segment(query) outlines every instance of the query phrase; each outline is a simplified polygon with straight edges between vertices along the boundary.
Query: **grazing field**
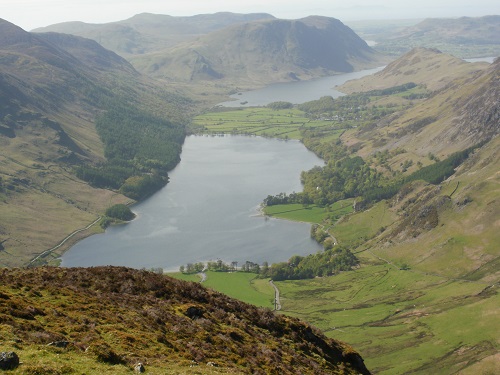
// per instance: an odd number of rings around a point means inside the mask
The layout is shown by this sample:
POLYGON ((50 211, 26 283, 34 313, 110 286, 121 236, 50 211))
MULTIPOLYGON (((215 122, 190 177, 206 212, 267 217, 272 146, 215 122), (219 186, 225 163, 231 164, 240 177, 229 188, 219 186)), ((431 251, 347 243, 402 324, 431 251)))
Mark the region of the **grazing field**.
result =
POLYGON ((484 284, 444 278, 411 271, 400 270, 390 265, 366 266, 354 272, 346 272, 337 276, 311 280, 276 282, 281 292, 283 313, 299 317, 313 324, 330 336, 350 343, 360 351, 367 365, 374 373, 385 374, 419 373, 449 374, 464 368, 468 360, 479 357, 486 358, 497 353, 500 343, 497 333, 500 329, 499 311, 500 301, 495 287, 484 284))
POLYGON ((350 245, 355 245, 365 241, 367 239, 371 238, 395 221, 395 214, 389 210, 385 201, 374 204, 370 209, 343 217, 332 229, 333 234, 341 244, 350 245))
POLYGON ((263 208, 266 215, 282 219, 305 222, 316 223, 320 224, 324 222, 328 219, 334 221, 343 216, 352 212, 353 210, 352 204, 353 200, 351 199, 348 199, 339 201, 327 207, 320 207, 316 205, 288 204, 267 206, 263 208))
MULTIPOLYGON (((203 283, 204 286, 221 292, 229 296, 254 305, 262 307, 273 308, 274 304, 274 290, 267 279, 258 279, 256 274, 244 272, 222 272, 206 271, 207 279, 203 283)), ((167 275, 183 280, 201 282, 201 276, 193 274, 172 273, 167 275)))
POLYGON ((252 135, 285 139, 301 139, 301 131, 307 129, 328 129, 330 140, 337 139, 345 131, 345 125, 340 124, 330 120, 314 120, 307 118, 304 112, 294 108, 290 109, 275 109, 257 107, 252 108, 225 110, 220 110, 216 112, 212 112, 197 116, 194 120, 195 131, 207 134, 239 134, 252 135))

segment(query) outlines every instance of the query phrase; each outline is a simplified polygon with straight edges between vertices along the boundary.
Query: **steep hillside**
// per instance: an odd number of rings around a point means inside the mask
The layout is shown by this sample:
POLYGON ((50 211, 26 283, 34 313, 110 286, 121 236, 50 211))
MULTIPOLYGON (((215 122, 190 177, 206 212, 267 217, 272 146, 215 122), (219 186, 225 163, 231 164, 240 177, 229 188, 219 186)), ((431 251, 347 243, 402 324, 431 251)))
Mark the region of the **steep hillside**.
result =
MULTIPOLYGON (((110 204, 130 202, 128 198, 112 190, 95 188, 108 186, 89 185, 75 176, 76 170, 82 166, 101 165, 111 155, 108 142, 102 136, 106 126, 101 119, 97 123, 101 128, 96 130, 96 120, 110 113, 109 109, 124 106, 136 114, 144 113, 164 119, 165 128, 159 132, 175 130, 178 143, 170 162, 176 162, 183 137, 183 115, 180 108, 187 103, 185 99, 168 92, 149 79, 140 75, 127 61, 93 41, 79 37, 54 33, 40 34, 29 33, 6 21, 0 19, 0 218, 0 266, 25 265, 38 254, 56 245, 72 232, 94 222, 110 204)), ((127 134, 128 138, 138 137, 142 130, 138 129, 127 134)), ((115 137, 121 133, 114 131, 115 137)))
POLYGON ((179 43, 194 39, 199 36, 234 24, 264 19, 270 19, 275 18, 268 14, 238 14, 226 12, 220 12, 213 14, 203 14, 187 17, 177 17, 166 15, 143 13, 122 21, 102 24, 91 24, 80 22, 67 22, 36 29, 32 32, 55 32, 76 35, 95 40, 106 48, 126 57, 130 55, 142 54, 169 48, 179 43))
POLYGON ((408 155, 412 154, 415 158, 414 162, 420 161, 424 163, 430 153, 442 158, 479 142, 497 136, 500 130, 498 109, 500 92, 498 88, 500 66, 499 59, 493 64, 477 64, 463 63, 449 56, 444 56, 438 51, 417 49, 411 52, 391 64, 375 78, 374 82, 382 82, 385 76, 389 76, 387 85, 391 85, 392 74, 402 77, 405 82, 414 81, 434 88, 430 98, 415 102, 411 108, 397 113, 381 122, 371 129, 368 127, 347 133, 344 139, 347 143, 352 144, 362 140, 364 146, 359 155, 365 156, 376 151, 393 150, 399 148, 405 149, 408 155), (449 74, 445 73, 439 68, 445 61, 449 61, 449 74), (411 74, 396 74, 396 70, 403 71, 407 69, 411 74), (417 60, 416 64, 410 63, 417 60))
POLYGON ((140 361, 149 373, 194 373, 271 374, 369 374, 360 356, 348 345, 326 337, 317 330, 296 319, 274 314, 271 310, 257 308, 204 288, 198 284, 184 282, 145 271, 108 267, 85 269, 65 269, 49 268, 0 270, 0 313, 2 350, 16 352, 22 363, 13 373, 104 373, 127 374, 140 361))
POLYGON ((419 47, 413 49, 394 61, 390 63, 381 71, 370 76, 348 82, 338 88, 342 92, 349 93, 383 89, 404 84, 411 82, 424 86, 431 91, 435 91, 443 88, 452 81, 458 78, 469 75, 471 73, 482 69, 487 66, 487 63, 469 63, 463 60, 435 49, 419 47))
POLYGON ((358 152, 365 156, 379 152, 388 152, 387 166, 396 170, 407 162, 427 164, 434 158, 444 160, 453 153, 478 144, 482 145, 454 174, 440 184, 409 185, 394 198, 392 209, 401 214, 400 219, 378 238, 376 247, 383 254, 399 261, 405 260, 417 268, 428 270, 449 276, 464 277, 469 274, 490 280, 499 278, 495 270, 498 260, 498 218, 499 172, 500 96, 500 58, 490 66, 452 81, 444 88, 435 92, 432 97, 395 116, 389 121, 373 129, 357 130, 344 138, 350 142, 362 142, 366 146, 358 152))
POLYGON ((376 37, 378 44, 375 48, 381 52, 399 55, 413 48, 421 46, 429 48, 437 48, 448 53, 465 58, 500 55, 500 14, 481 17, 464 17, 453 19, 448 18, 440 19, 427 19, 415 25, 376 37))
POLYGON ((340 72, 349 72, 362 67, 374 66, 380 64, 381 58, 362 40, 351 30, 336 19, 323 17, 310 17, 299 20, 280 20, 258 21, 228 27, 199 38, 195 41, 177 46, 171 50, 132 58, 130 61, 140 70, 157 77, 193 82, 204 80, 232 81, 241 84, 245 83, 262 84, 271 82, 303 79, 340 72))
MULTIPOLYGON (((367 112, 378 107, 399 109, 386 116, 358 122, 358 126, 344 132, 336 146, 331 146, 338 154, 329 155, 337 162, 324 168, 331 174, 338 173, 343 164, 336 160, 350 154, 367 171, 358 186, 364 183, 367 187, 361 195, 366 202, 382 205, 385 197, 387 206, 385 210, 393 220, 377 228, 365 237, 375 239, 360 246, 398 264, 406 263, 421 270, 453 277, 463 277, 480 269, 489 269, 481 273, 481 277, 498 277, 494 270, 498 261, 498 190, 500 115, 500 58, 492 64, 474 66, 432 50, 417 49, 400 58, 374 77, 374 87, 390 87, 394 82, 393 76, 400 72, 398 79, 405 77, 406 82, 424 83, 439 79, 448 84, 414 99, 397 94, 376 97, 372 91, 373 102, 365 102, 360 108, 367 112), (450 62, 448 75, 436 67, 445 61, 450 62), (370 183, 378 187, 371 188, 370 183)), ((319 180, 320 174, 310 173, 313 187, 322 186, 321 193, 310 188, 307 175, 303 176, 306 192, 311 196, 322 194, 328 198, 327 183, 319 180)), ((314 132, 310 138, 303 141, 314 149, 325 150, 327 142, 314 141, 314 132)), ((331 230, 342 233, 346 226, 355 226, 354 222, 346 220, 331 230)), ((372 83, 363 78, 360 83, 352 82, 359 88, 372 83)), ((362 209, 355 216, 362 218, 371 215, 362 209)), ((339 234, 338 239, 341 244, 346 240, 339 234)))

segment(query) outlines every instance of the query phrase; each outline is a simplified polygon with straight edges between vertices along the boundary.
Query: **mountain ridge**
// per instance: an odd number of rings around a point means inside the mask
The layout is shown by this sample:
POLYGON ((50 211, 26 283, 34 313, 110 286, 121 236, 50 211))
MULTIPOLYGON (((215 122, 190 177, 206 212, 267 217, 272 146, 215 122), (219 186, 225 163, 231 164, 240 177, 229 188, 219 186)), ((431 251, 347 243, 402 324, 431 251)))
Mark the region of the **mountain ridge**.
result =
POLYGON ((231 26, 200 37, 195 41, 183 43, 167 51, 132 57, 130 60, 138 70, 146 72, 154 77, 184 81, 211 80, 242 82, 258 82, 262 84, 272 82, 304 79, 342 72, 349 72, 363 67, 372 67, 384 60, 350 29, 338 20, 328 17, 312 16, 303 19, 295 20, 267 20, 250 22, 231 26))
POLYGON ((169 48, 179 43, 236 23, 247 22, 258 19, 275 18, 269 14, 263 13, 242 14, 227 12, 220 12, 212 14, 201 14, 193 16, 179 17, 158 14, 142 13, 125 20, 102 24, 90 24, 82 22, 66 22, 32 30, 34 32, 55 32, 73 34, 95 40, 107 48, 121 55, 125 56, 148 53, 155 50, 169 48))

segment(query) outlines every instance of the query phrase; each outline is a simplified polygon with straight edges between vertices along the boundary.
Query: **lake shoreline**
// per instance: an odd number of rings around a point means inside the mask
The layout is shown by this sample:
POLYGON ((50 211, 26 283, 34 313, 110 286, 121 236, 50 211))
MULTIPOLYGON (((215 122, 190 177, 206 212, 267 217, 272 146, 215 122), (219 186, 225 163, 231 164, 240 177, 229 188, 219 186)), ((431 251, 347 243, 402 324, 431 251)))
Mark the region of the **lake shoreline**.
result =
POLYGON ((155 268, 176 269, 179 265, 204 259, 245 260, 250 258, 257 263, 282 261, 292 255, 319 251, 318 244, 310 239, 310 224, 266 219, 259 210, 259 204, 267 194, 282 191, 301 191, 300 173, 324 162, 298 141, 285 142, 275 139, 229 135, 222 137, 191 136, 187 137, 181 163, 169 173, 171 179, 167 186, 144 201, 134 204, 133 211, 139 217, 124 227, 111 227, 101 236, 91 236, 80 242, 63 255, 61 267, 81 267, 111 264, 136 268, 155 268), (137 258, 134 262, 131 257, 137 258), (153 240, 155 245, 149 243, 153 240))

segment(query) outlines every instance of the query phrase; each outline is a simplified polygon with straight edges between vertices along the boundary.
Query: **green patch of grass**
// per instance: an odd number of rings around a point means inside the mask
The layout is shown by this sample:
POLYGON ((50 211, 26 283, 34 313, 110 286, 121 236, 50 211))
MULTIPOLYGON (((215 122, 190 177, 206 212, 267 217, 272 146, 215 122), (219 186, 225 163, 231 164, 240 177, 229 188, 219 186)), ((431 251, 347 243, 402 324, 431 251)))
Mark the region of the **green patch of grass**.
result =
POLYGON ((386 226, 390 225, 394 220, 394 214, 389 210, 385 201, 383 201, 376 204, 366 211, 355 213, 346 217, 334 226, 332 231, 340 244, 355 244, 365 240, 371 238, 381 231, 386 226))
MULTIPOLYGON (((473 362, 496 352, 500 349, 500 343, 496 334, 500 328, 500 322, 493 318, 498 312, 499 298, 495 287, 485 289, 485 284, 446 279, 417 272, 398 270, 389 265, 363 267, 355 271, 342 273, 336 276, 310 280, 288 281, 276 283, 281 292, 283 312, 303 319, 318 327, 329 336, 348 342, 359 350, 369 368, 379 374, 428 373, 444 374, 449 373, 449 366, 460 363, 460 353, 472 352, 464 357, 473 362), (476 347, 484 348, 484 353, 477 353, 472 350, 476 347)), ((465 360, 456 370, 468 365, 465 360)))
POLYGON ((352 212, 353 210, 352 203, 353 199, 347 199, 345 200, 339 201, 327 207, 320 207, 316 205, 289 204, 268 206, 264 208, 264 214, 281 219, 321 224, 327 219, 334 221, 343 216, 352 212))
POLYGON ((328 214, 325 208, 314 205, 305 206, 301 204, 286 204, 284 205, 278 205, 268 206, 264 208, 264 213, 270 216, 282 219, 305 222, 316 223, 321 223, 328 214))
POLYGON ((238 272, 234 272, 230 273, 226 272, 217 272, 207 271, 207 280, 202 284, 205 286, 221 292, 229 296, 257 306, 272 308, 274 300, 274 289, 269 285, 268 280, 256 279, 257 275, 252 273, 238 272))
MULTIPOLYGON (((274 290, 267 279, 259 279, 256 274, 243 272, 223 272, 207 271, 207 280, 201 285, 216 290, 229 296, 260 307, 265 307, 272 308, 274 301, 274 290)), ((201 282, 200 276, 196 274, 185 274, 179 272, 168 274, 169 276, 186 281, 201 282)))
POLYGON ((327 120, 312 120, 306 117, 304 112, 297 109, 285 109, 277 110, 261 107, 207 113, 196 117, 193 121, 194 125, 198 131, 211 134, 242 134, 255 135, 285 139, 301 139, 301 130, 306 129, 314 129, 329 128, 328 140, 336 140, 343 132, 343 126, 327 120))

